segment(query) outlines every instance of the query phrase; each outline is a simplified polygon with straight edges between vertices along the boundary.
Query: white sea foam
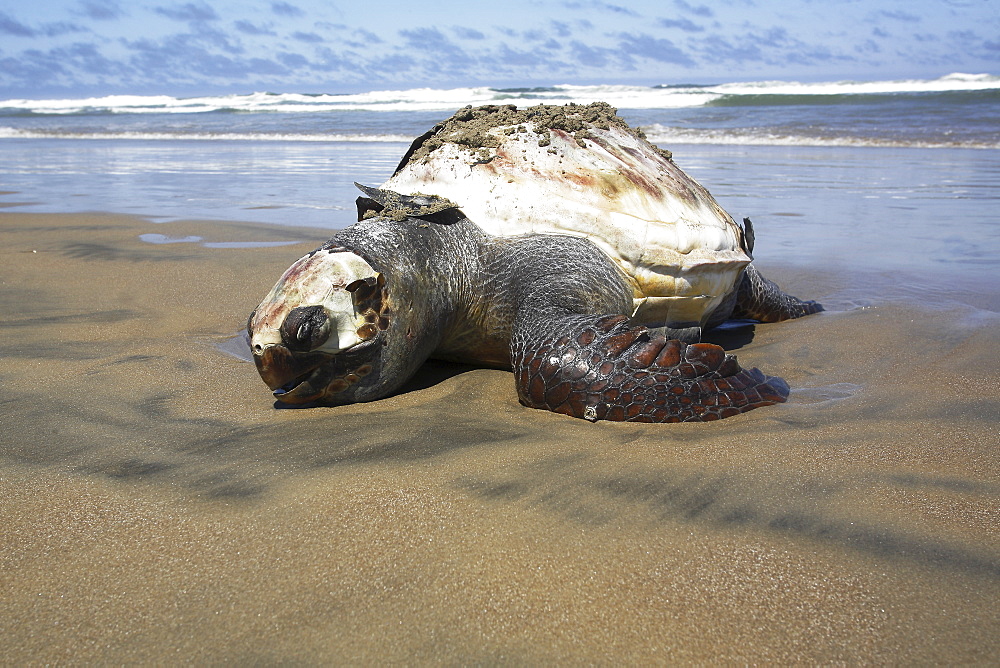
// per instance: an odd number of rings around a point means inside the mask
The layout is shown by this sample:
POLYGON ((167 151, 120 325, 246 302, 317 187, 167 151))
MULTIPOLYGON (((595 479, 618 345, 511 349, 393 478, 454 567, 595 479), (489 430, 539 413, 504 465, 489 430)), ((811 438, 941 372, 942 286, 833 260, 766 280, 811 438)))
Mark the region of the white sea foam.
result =
MULTIPOLYGON (((772 133, 761 131, 677 128, 653 124, 641 128, 651 142, 666 147, 681 144, 707 144, 722 145, 866 147, 879 148, 941 148, 1000 149, 1000 142, 954 141, 923 141, 852 136, 826 137, 772 133)), ((285 142, 346 143, 410 143, 414 137, 400 134, 337 134, 237 133, 99 132, 81 132, 23 129, 0 126, 0 139, 48 139, 166 141, 285 142)))
POLYGON ((732 83, 704 86, 561 85, 541 88, 500 89, 485 87, 443 89, 421 88, 402 90, 383 90, 352 94, 253 93, 249 94, 180 98, 168 96, 117 95, 80 99, 13 99, 0 101, 0 113, 66 114, 99 113, 139 114, 160 113, 188 114, 215 111, 304 113, 330 111, 447 111, 470 105, 501 103, 533 104, 547 102, 556 103, 606 101, 619 108, 636 109, 651 109, 701 106, 724 97, 771 95, 828 95, 1000 90, 1000 77, 987 74, 954 73, 937 79, 860 82, 850 81, 808 83, 773 81, 732 83))
POLYGON ((182 133, 125 131, 121 132, 82 132, 27 129, 0 126, 0 139, 75 139, 98 140, 165 140, 226 141, 324 142, 409 143, 414 138, 406 135, 386 134, 371 135, 367 134, 337 134, 245 133, 182 133))
POLYGON ((655 124, 641 128, 652 143, 667 147, 679 144, 694 144, 780 146, 812 146, 890 148, 953 148, 976 149, 1000 149, 1000 142, 963 140, 947 141, 923 141, 910 138, 898 139, 879 137, 845 136, 829 137, 794 134, 780 134, 771 132, 742 129, 734 130, 712 129, 697 129, 666 127, 659 124, 655 124))
POLYGON ((421 88, 345 94, 259 93, 188 98, 124 95, 80 99, 14 100, 0 101, 0 140, 35 139, 168 141, 408 143, 434 119, 442 118, 465 105, 513 103, 517 105, 610 102, 659 145, 696 144, 1000 149, 1000 137, 987 119, 997 106, 995 91, 1000 91, 1000 76, 955 73, 938 79, 864 82, 845 81, 812 83, 765 81, 698 86, 564 85, 547 87, 502 89, 483 87, 443 89, 421 88), (909 95, 942 94, 916 107, 922 115, 910 116, 909 95), (951 124, 934 123, 936 109, 947 110, 951 124), (970 112, 970 94, 981 114, 970 112), (829 112, 826 104, 849 103, 829 112), (728 108, 744 106, 734 113, 728 108), (154 114, 175 115, 168 119, 154 114))
POLYGON ((933 80, 902 80, 865 82, 855 81, 822 82, 810 83, 771 81, 740 83, 727 83, 709 88, 714 92, 730 95, 842 95, 973 91, 1000 89, 1000 77, 984 74, 972 74, 955 73, 933 80))

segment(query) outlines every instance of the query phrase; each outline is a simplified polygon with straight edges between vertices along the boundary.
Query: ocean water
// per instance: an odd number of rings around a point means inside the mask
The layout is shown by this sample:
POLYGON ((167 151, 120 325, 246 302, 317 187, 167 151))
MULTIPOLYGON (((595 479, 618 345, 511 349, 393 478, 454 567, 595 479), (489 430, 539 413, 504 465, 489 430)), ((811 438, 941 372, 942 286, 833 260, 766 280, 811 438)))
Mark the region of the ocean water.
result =
POLYGON ((898 287, 900 271, 911 277, 909 291, 918 293, 930 285, 950 285, 985 294, 999 293, 1000 249, 1000 76, 956 74, 932 80, 822 83, 770 82, 664 86, 558 86, 524 89, 421 89, 346 95, 253 94, 195 98, 119 96, 81 100, 0 100, 0 205, 26 212, 110 211, 140 215, 155 223, 181 219, 234 220, 276 225, 340 229, 354 222, 355 181, 378 185, 390 175, 411 140, 464 105, 490 103, 530 104, 607 101, 658 145, 673 151, 677 163, 705 185, 734 217, 751 216, 758 230, 758 261, 816 267, 828 272, 885 274, 886 289, 898 287))

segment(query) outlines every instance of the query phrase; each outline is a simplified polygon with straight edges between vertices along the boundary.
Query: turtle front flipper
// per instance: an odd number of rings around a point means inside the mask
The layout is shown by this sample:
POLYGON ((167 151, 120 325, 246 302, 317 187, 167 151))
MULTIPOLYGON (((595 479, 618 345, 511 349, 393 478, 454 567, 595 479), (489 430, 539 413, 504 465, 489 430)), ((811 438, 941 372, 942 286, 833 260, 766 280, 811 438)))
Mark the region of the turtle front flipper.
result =
POLYGON ((731 317, 753 319, 762 322, 777 322, 801 317, 823 311, 823 306, 816 301, 804 301, 783 292, 775 283, 763 277, 752 264, 746 267, 737 290, 735 306, 731 317))
POLYGON ((512 360, 520 402, 524 405, 591 420, 656 422, 709 421, 732 416, 763 406, 784 402, 789 392, 787 384, 780 378, 766 376, 757 369, 744 369, 720 347, 712 344, 686 344, 640 327, 630 327, 625 316, 568 316, 551 317, 542 327, 535 326, 528 332, 515 333, 512 342, 512 360))

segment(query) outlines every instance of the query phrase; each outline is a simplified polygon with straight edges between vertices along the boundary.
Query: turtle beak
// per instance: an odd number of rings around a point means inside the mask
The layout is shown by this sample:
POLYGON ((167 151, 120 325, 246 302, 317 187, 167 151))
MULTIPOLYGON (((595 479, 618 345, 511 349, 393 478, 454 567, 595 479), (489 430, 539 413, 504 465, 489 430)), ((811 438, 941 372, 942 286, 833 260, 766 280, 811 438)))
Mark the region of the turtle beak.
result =
POLYGON ((324 352, 302 353, 293 353, 283 345, 268 345, 259 352, 254 350, 253 356, 255 364, 262 379, 272 391, 277 400, 287 403, 307 403, 321 397, 325 389, 315 387, 309 382, 315 371, 331 361, 333 356, 324 352))

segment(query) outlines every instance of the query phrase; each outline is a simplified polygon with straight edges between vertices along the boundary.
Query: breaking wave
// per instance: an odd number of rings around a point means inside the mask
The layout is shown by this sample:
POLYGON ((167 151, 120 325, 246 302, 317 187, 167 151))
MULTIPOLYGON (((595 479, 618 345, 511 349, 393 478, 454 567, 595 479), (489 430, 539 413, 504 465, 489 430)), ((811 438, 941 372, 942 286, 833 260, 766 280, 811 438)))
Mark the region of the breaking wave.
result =
POLYGON ((560 104, 605 101, 618 108, 629 123, 642 128, 651 140, 661 145, 700 144, 1000 149, 1000 77, 984 74, 953 74, 936 79, 863 82, 849 81, 809 83, 770 81, 709 85, 687 84, 656 86, 611 85, 387 90, 350 94, 261 93, 183 98, 178 97, 121 95, 84 99, 0 100, 0 141, 31 140, 61 140, 405 143, 462 106, 486 104, 560 104))
POLYGON ((783 131, 779 128, 701 129, 678 128, 656 124, 642 128, 650 142, 667 147, 682 144, 693 144, 781 146, 850 147, 885 148, 927 148, 1000 149, 1000 141, 963 138, 946 138, 939 135, 932 138, 897 137, 846 135, 835 136, 820 134, 806 134, 783 131))
POLYGON ((259 113, 263 112, 302 113, 334 111, 449 111, 468 105, 498 103, 532 104, 606 101, 621 109, 664 109, 706 106, 748 106, 784 104, 828 104, 841 102, 863 95, 870 101, 880 96, 935 93, 939 94, 1000 93, 1000 77, 987 74, 968 74, 956 73, 935 79, 863 82, 851 81, 809 83, 770 81, 710 85, 688 84, 651 86, 607 85, 560 85, 545 87, 504 88, 480 87, 445 89, 420 88, 405 90, 388 90, 349 94, 258 93, 184 98, 167 96, 115 95, 82 99, 12 99, 0 101, 0 116, 136 114, 193 114, 210 112, 259 113))

